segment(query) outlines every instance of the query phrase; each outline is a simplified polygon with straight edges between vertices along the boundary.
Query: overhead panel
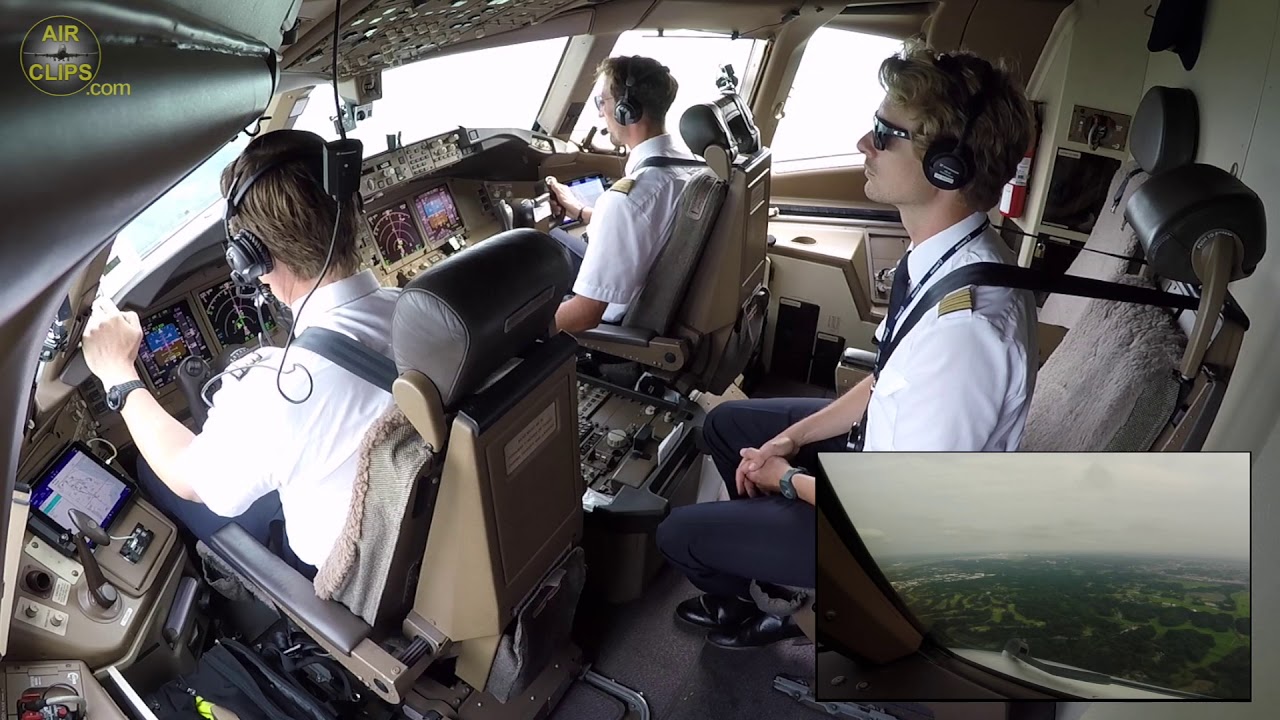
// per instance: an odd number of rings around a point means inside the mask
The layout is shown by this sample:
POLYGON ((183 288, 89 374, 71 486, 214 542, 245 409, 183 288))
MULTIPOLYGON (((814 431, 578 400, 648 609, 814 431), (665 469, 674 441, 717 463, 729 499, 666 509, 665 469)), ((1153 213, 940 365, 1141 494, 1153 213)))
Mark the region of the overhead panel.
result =
MULTIPOLYGON (((357 1, 344 4, 342 12, 344 20, 339 35, 338 75, 345 78, 391 68, 423 59, 440 48, 504 32, 543 21, 566 9, 583 5, 582 0, 375 0, 349 17, 347 8, 363 4, 357 1)), ((288 70, 329 73, 332 66, 332 14, 308 18, 305 5, 299 35, 304 44, 313 38, 315 42, 298 51, 285 51, 285 66, 288 70)))

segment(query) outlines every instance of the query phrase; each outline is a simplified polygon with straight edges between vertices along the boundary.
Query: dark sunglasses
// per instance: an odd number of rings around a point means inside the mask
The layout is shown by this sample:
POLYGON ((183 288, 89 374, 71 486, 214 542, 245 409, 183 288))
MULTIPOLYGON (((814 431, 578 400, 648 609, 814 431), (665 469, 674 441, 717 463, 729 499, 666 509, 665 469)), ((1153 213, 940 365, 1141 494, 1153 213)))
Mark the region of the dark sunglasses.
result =
POLYGON ((907 131, 888 124, 877 115, 875 114, 872 134, 874 147, 879 151, 884 151, 887 144, 887 137, 891 136, 906 139, 911 139, 911 133, 907 131))

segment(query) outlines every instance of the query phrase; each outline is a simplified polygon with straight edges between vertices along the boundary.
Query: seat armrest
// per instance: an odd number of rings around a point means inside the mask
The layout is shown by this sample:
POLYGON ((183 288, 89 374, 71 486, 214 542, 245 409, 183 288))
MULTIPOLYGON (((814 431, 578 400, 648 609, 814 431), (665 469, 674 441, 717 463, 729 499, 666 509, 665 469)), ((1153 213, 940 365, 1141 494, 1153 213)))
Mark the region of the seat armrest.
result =
POLYGON ((628 328, 615 325, 603 324, 592 329, 577 334, 577 338, 581 341, 607 342, 639 347, 647 347, 656 334, 654 331, 640 328, 628 328))
POLYGON ((305 625, 305 629, 316 634, 316 639, 324 641, 348 655, 364 640, 370 636, 372 628, 343 605, 317 597, 312 583, 281 559, 273 554, 238 524, 232 522, 217 531, 210 539, 209 546, 224 559, 246 580, 254 584, 282 609, 305 625))
POLYGON ((846 348, 841 359, 841 364, 846 366, 863 369, 869 372, 874 369, 876 361, 876 354, 856 348, 846 348))

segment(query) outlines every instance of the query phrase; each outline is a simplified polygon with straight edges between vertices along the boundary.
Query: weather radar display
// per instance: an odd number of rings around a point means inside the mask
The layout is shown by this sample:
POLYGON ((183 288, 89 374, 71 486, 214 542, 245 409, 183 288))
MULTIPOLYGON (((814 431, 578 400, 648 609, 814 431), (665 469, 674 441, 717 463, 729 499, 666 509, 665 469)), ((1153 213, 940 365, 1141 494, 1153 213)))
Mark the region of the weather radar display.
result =
MULTIPOLYGON (((213 328, 218 341, 224 347, 248 344, 256 341, 261 328, 253 298, 240 296, 233 281, 229 280, 199 292, 199 301, 210 324, 213 328)), ((273 332, 276 325, 268 307, 263 307, 263 314, 267 327, 267 332, 273 332)))
POLYGON ((407 203, 402 202, 375 213, 370 213, 368 218, 369 226, 385 264, 392 265, 424 248, 425 244, 412 216, 412 211, 407 203))

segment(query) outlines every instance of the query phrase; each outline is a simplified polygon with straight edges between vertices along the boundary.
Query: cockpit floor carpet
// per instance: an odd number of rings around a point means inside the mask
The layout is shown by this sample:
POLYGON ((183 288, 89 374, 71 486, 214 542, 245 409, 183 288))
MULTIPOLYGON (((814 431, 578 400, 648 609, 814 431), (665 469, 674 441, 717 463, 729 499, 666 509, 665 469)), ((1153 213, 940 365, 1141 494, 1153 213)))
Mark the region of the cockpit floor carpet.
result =
MULTIPOLYGON (((781 673, 811 680, 814 676, 815 656, 814 646, 802 637, 759 649, 726 650, 705 642, 703 633, 677 623, 674 617, 675 605, 699 592, 675 570, 665 566, 642 598, 630 604, 609 608, 610 618, 599 627, 599 643, 593 670, 645 695, 653 720, 756 720, 768 718, 807 720, 825 715, 804 707, 773 689, 773 678, 781 673)), ((551 720, 599 720, 617 718, 622 706, 593 692, 584 692, 576 684, 551 716, 551 720)))

